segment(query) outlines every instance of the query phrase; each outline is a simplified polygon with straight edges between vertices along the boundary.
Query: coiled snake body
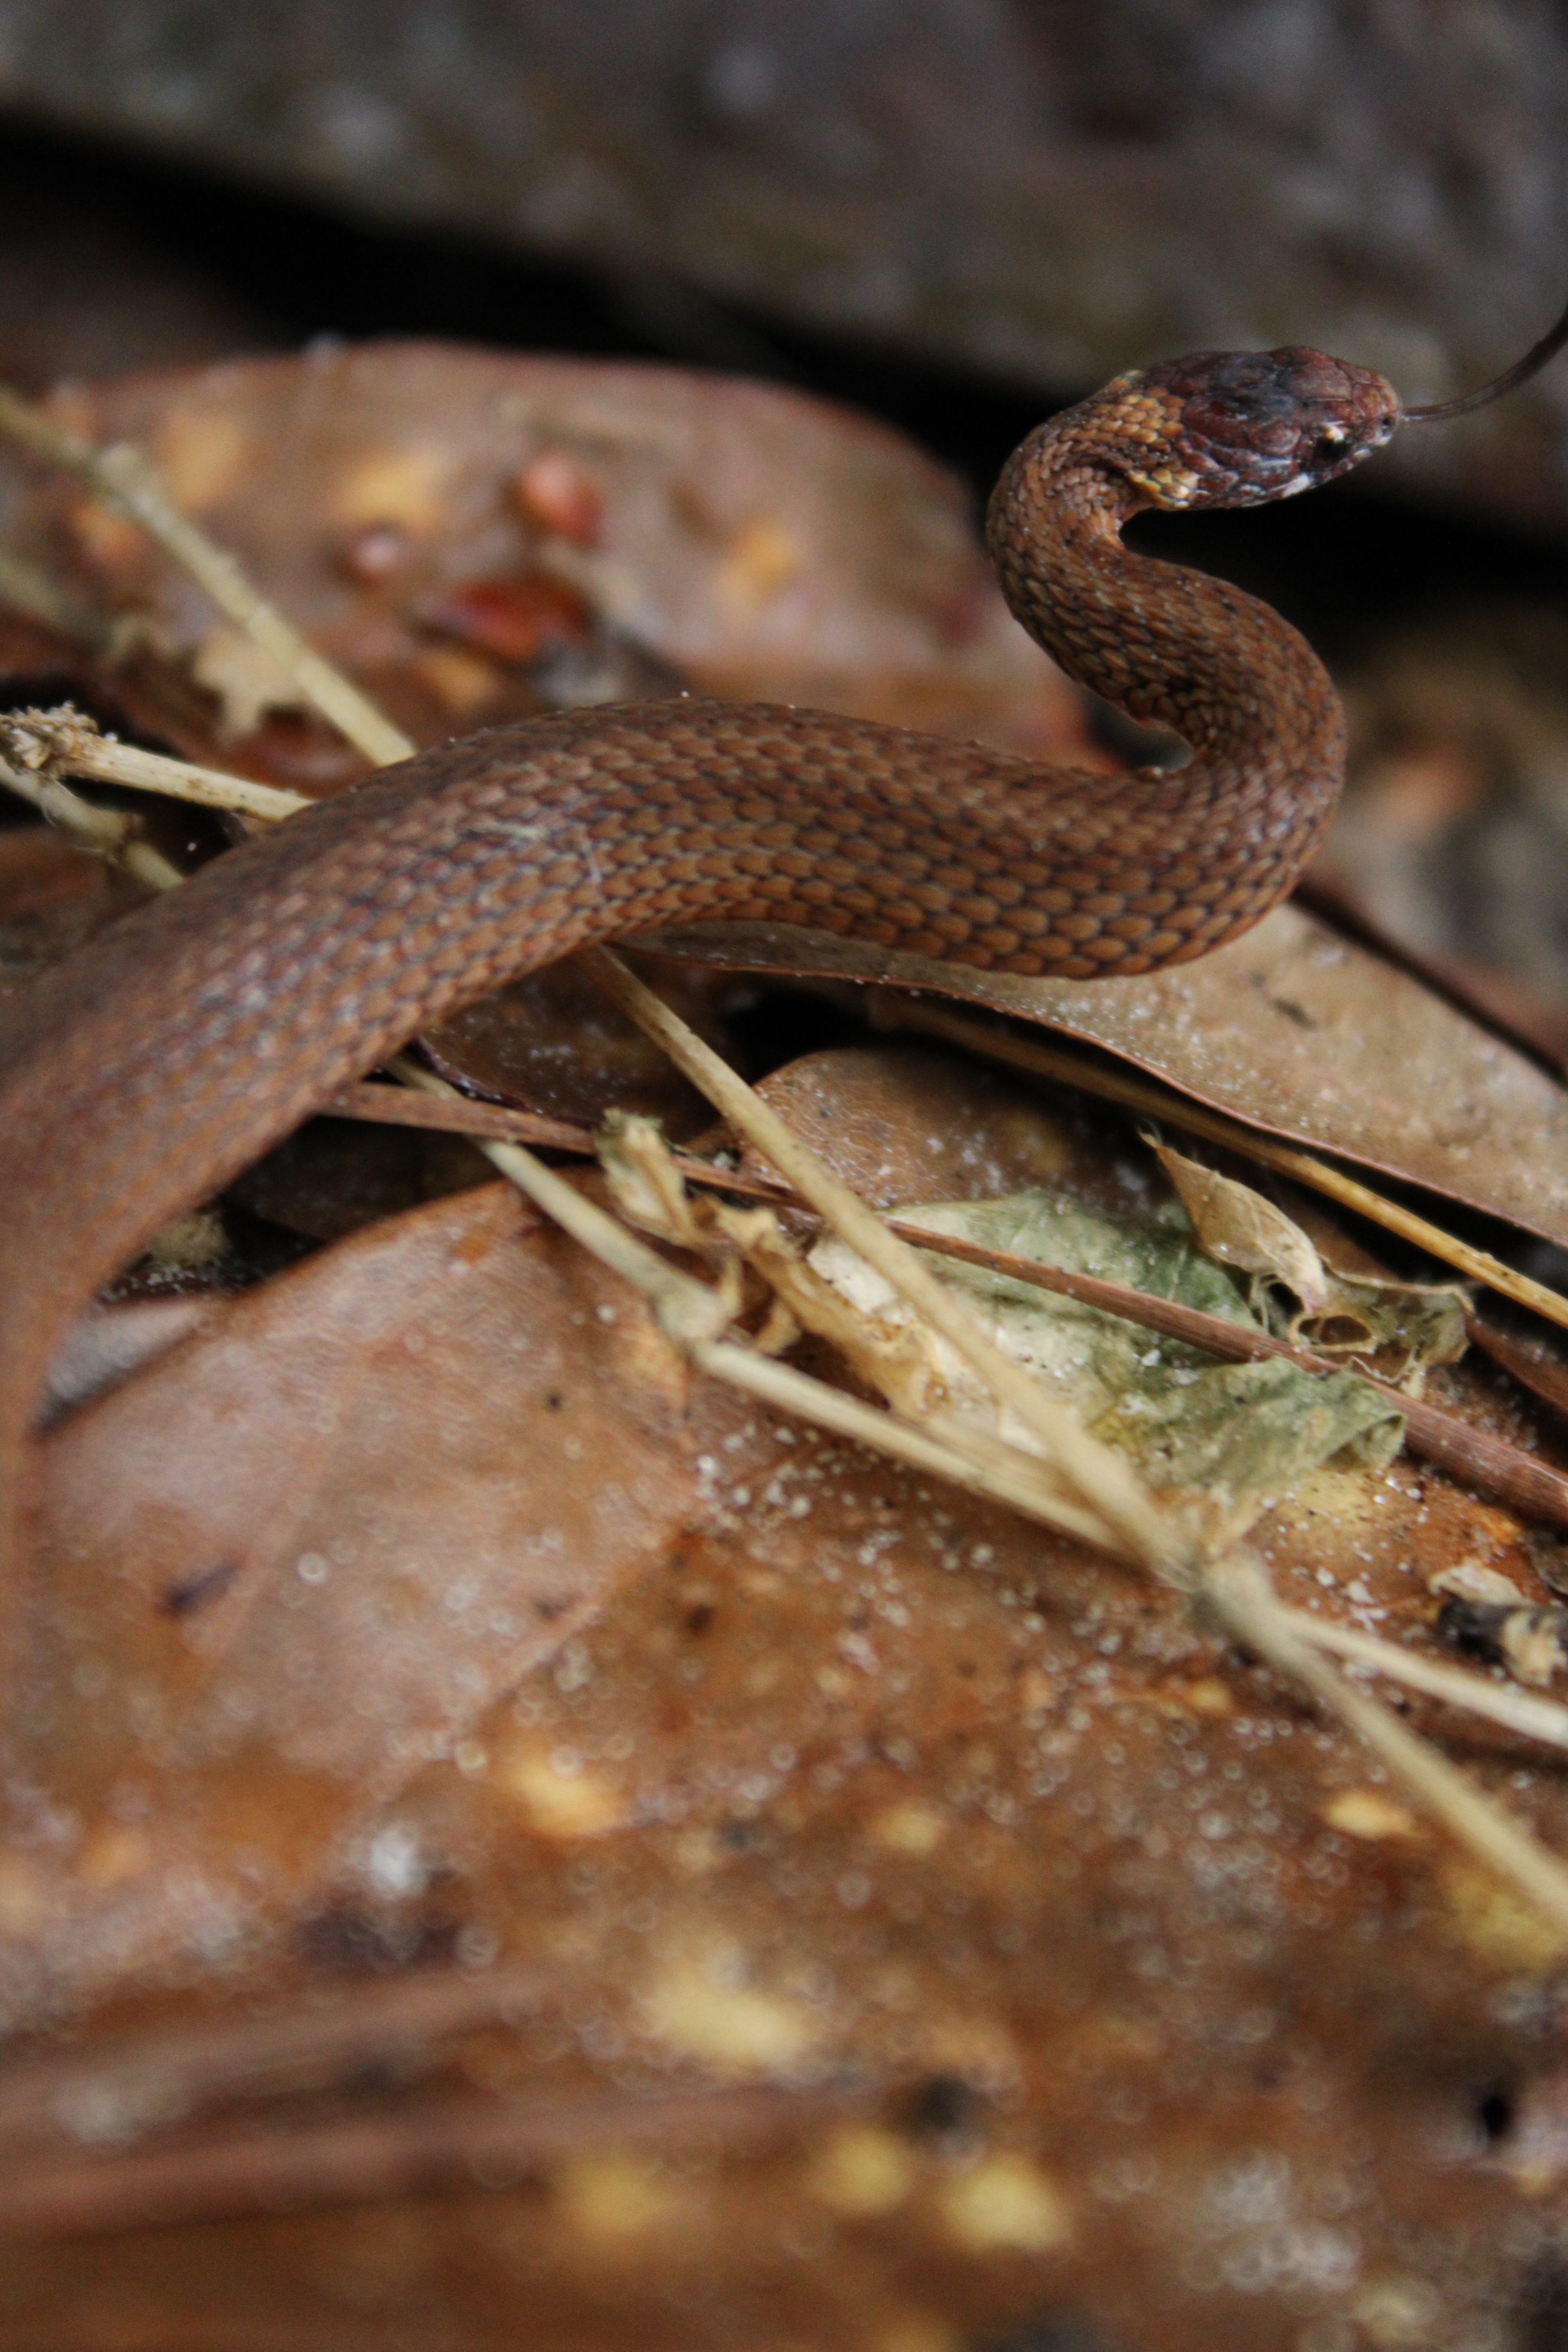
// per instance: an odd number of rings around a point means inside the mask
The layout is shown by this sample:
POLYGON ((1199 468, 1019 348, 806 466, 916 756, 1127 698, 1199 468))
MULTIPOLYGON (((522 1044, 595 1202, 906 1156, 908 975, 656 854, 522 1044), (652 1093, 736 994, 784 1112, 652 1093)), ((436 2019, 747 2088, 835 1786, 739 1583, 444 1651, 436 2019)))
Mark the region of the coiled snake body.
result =
POLYGON ((1137 718, 1179 730, 1194 756, 1173 778, 1043 772, 1015 757, 815 712, 679 700, 549 717, 447 745, 386 772, 219 860, 56 969, 15 1003, 0 1043, 0 1576, 19 1574, 30 1430, 54 1348, 97 1287, 174 1213, 216 1191, 331 1096, 428 1023, 500 983, 586 945, 673 923, 725 916, 793 922, 963 963, 1079 978, 1136 973, 1203 954, 1246 929, 1289 888, 1321 836, 1342 781, 1342 719, 1334 688, 1305 642, 1271 610, 1221 582, 1124 551, 1119 528, 1140 509, 1259 504, 1333 478, 1390 437, 1401 411, 1384 379, 1305 349, 1261 354, 1205 354, 1124 376, 1031 435, 1007 465, 989 509, 989 542, 1012 609, 1071 675, 1137 718))

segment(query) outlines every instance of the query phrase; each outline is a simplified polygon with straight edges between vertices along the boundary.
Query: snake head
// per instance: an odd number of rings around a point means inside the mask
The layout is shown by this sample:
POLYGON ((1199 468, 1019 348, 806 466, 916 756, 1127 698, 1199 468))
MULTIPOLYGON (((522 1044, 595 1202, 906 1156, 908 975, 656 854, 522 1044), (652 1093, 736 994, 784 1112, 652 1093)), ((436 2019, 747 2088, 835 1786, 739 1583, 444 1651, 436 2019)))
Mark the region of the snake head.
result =
POLYGON ((1382 375, 1299 345, 1261 352, 1199 352, 1127 375, 1106 390, 1141 413, 1135 441, 1118 459, 1121 472, 1161 508, 1251 507, 1319 487, 1346 472, 1389 440, 1403 415, 1398 395, 1382 375))

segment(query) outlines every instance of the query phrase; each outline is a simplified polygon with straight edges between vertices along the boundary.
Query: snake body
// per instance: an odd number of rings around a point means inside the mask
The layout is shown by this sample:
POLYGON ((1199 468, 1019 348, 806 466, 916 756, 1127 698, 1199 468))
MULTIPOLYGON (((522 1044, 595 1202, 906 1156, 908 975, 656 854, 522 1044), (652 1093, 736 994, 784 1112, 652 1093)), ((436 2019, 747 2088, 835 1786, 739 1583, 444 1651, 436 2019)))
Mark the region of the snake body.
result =
POLYGON ((1142 508, 1257 504, 1332 478, 1390 437, 1400 412, 1383 379, 1305 349, 1258 354, 1205 354, 1124 376, 1037 430, 1010 460, 991 503, 987 531, 1004 590, 1019 618, 1072 676, 1136 717, 1179 730, 1194 754, 1179 775, 1114 777, 1050 771, 984 749, 809 711, 680 699, 547 717, 454 742, 387 771, 218 860, 58 967, 9 1006, 0 1043, 0 1576, 20 1579, 30 1433, 53 1350, 94 1291, 174 1213, 215 1192, 354 1076, 460 1003, 590 943, 716 916, 786 921, 973 966, 1082 978, 1142 972, 1203 954, 1243 930, 1289 889, 1321 836, 1342 781, 1343 720, 1332 684, 1303 639, 1270 609, 1221 582, 1124 550, 1120 527, 1142 508))

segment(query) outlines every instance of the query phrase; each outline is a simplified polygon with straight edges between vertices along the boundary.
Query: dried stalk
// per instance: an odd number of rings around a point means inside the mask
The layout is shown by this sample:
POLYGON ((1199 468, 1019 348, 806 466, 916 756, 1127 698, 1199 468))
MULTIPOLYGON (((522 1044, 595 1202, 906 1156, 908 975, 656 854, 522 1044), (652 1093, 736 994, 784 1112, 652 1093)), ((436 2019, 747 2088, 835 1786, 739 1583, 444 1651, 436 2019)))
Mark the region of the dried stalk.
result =
POLYGON ((0 783, 39 810, 46 819, 80 848, 123 866, 132 876, 155 890, 172 887, 183 878, 177 869, 155 847, 139 837, 135 818, 87 803, 50 774, 32 774, 0 759, 0 783))
MULTIPOLYGON (((717 1337, 732 1320, 735 1302, 675 1267, 572 1184, 519 1144, 503 1142, 479 1145, 493 1165, 552 1219, 611 1269, 633 1285, 650 1305, 664 1334, 682 1348, 717 1337)), ((456 1094, 441 1078, 404 1056, 390 1065, 402 1083, 435 1095, 456 1094)))
POLYGON ((254 587, 237 561, 176 509, 149 457, 130 444, 97 446, 60 425, 43 408, 0 385, 0 432, 89 483, 96 492, 142 526, 201 585, 216 607, 291 674, 306 700, 377 766, 409 757, 415 747, 339 669, 314 650, 298 630, 254 587))
POLYGON ((58 778, 68 775, 175 798, 275 823, 312 804, 306 796, 149 751, 103 734, 92 720, 68 705, 47 710, 31 709, 0 716, 0 750, 14 766, 35 775, 58 778))
POLYGON ((1489 1717, 1507 1729, 1560 1748, 1568 1749, 1568 1707, 1518 1688, 1415 1654, 1373 1634, 1284 1606, 1280 1612, 1295 1632, 1315 1646, 1371 1667, 1390 1679, 1480 1717, 1489 1717))
POLYGON ((900 1004, 895 1014, 883 1013, 888 1024, 942 1038, 996 1061, 1070 1085, 1237 1152, 1323 1194, 1561 1327, 1568 1328, 1568 1297, 1531 1279, 1307 1152, 1265 1138, 1238 1120, 1200 1106, 1176 1092, 1015 1034, 919 1000, 900 1004))

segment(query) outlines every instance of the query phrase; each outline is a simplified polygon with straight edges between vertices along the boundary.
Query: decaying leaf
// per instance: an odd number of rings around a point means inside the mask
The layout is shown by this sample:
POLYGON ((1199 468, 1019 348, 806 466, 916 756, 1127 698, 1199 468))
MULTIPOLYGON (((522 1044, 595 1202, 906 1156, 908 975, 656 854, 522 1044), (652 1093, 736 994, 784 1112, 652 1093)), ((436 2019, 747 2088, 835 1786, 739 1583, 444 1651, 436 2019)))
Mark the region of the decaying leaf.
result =
POLYGON ((1301 1312, 1289 1318, 1285 1335, 1322 1355, 1362 1358, 1374 1364, 1382 1376, 1419 1397, 1427 1369, 1458 1361, 1468 1346, 1467 1290, 1456 1284, 1412 1284, 1329 1268, 1330 1298, 1319 1314, 1301 1312))
POLYGON ((684 1381, 638 1301, 498 1186, 380 1225, 240 1300, 209 1304, 195 1336, 54 1429, 47 1442, 39 1593, 12 1791, 47 1793, 48 1830, 27 1834, 14 1813, 13 1860, 36 1884, 34 1934, 10 1945, 9 1974, 51 1973, 57 1988, 204 1934, 241 1936, 250 1916, 308 1884, 353 1815, 437 1752, 450 1752, 479 1713, 595 1612, 616 1585, 660 1553, 694 1500, 693 1473, 681 1440, 684 1381))
MULTIPOLYGON (((1316 1465, 1342 1455, 1377 1465, 1389 1461, 1400 1444, 1400 1420, 1381 1397, 1349 1374, 1321 1379, 1280 1360, 1229 1366, 1074 1301, 953 1261, 931 1260, 943 1278, 976 1304, 995 1340, 1073 1407, 1090 1432, 1126 1451, 1155 1489, 1179 1489, 1182 1501, 1238 1532, 1265 1500, 1294 1486, 1316 1465)), ((1184 1213, 1175 1207, 1139 1219, 1113 1219, 1060 1194, 1038 1192, 996 1201, 907 1208, 905 1221, 1075 1271, 1088 1272, 1240 1322, 1253 1319, 1226 1276, 1195 1246, 1184 1213)), ((819 1242, 809 1263, 877 1323, 896 1333, 910 1318, 887 1285, 839 1241, 819 1242)), ((942 1341, 931 1340, 948 1396, 958 1412, 991 1419, 986 1403, 942 1341)))
POLYGON ((1317 1316, 1328 1307, 1331 1292, 1325 1267, 1310 1238, 1297 1224, 1258 1192, 1146 1136, 1185 1210, 1201 1250, 1217 1262, 1282 1283, 1295 1294, 1305 1315, 1317 1316))
POLYGON ((1191 1220, 1199 1245, 1213 1260, 1254 1275, 1253 1303, 1277 1334, 1321 1355, 1374 1360, 1380 1374, 1418 1395, 1427 1368, 1458 1360, 1467 1347, 1468 1293, 1456 1284, 1409 1284, 1327 1265, 1309 1234, 1260 1192, 1147 1137, 1191 1220), (1283 1313, 1268 1285, 1282 1285, 1300 1303, 1293 1311, 1283 1313))

